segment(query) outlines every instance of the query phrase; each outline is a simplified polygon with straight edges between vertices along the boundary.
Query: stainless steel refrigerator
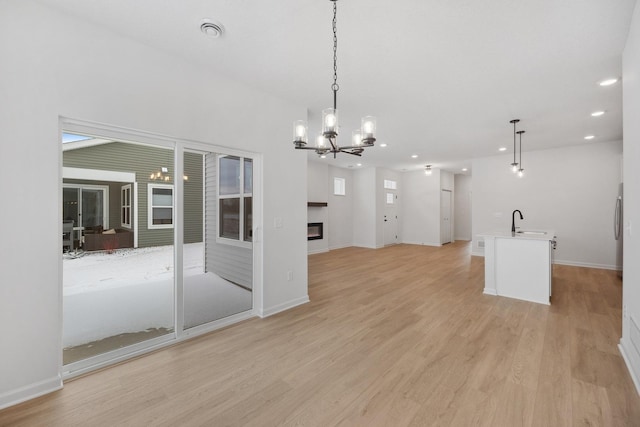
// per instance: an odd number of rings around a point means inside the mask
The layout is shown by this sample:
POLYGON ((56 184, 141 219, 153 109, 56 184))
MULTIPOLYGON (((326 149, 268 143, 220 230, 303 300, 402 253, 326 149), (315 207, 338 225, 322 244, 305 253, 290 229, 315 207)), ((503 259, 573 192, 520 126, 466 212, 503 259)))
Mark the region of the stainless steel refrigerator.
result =
POLYGON ((623 254, 623 183, 620 183, 619 186, 618 196, 617 196, 615 205, 614 224, 614 236, 616 240, 616 265, 621 267, 618 272, 618 276, 622 278, 623 254))

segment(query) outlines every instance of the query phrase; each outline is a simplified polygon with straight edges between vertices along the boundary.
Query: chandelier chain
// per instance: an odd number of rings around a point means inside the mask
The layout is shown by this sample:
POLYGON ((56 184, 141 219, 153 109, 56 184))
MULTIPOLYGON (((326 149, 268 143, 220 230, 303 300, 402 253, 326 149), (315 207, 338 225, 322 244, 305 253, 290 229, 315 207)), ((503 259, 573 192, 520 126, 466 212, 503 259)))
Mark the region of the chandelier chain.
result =
POLYGON ((339 86, 337 82, 337 22, 337 1, 333 1, 333 19, 332 23, 333 35, 333 64, 334 72, 333 79, 334 81, 331 87, 331 89, 335 92, 339 90, 339 86))

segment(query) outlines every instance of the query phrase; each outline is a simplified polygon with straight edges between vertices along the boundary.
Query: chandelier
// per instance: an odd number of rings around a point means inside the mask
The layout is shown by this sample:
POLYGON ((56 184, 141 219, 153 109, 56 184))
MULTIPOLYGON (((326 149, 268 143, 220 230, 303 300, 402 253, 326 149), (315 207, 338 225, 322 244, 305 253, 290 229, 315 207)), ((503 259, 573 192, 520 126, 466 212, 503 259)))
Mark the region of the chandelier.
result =
POLYGON ((334 159, 339 152, 360 156, 366 147, 372 147, 375 141, 376 123, 375 117, 369 116, 363 117, 361 121, 361 128, 352 132, 351 145, 345 146, 338 146, 337 139, 339 126, 338 125, 337 93, 339 89, 337 79, 337 0, 330 0, 333 4, 333 19, 332 23, 333 35, 333 84, 330 86, 333 93, 333 108, 327 108, 322 111, 322 129, 321 134, 317 136, 315 146, 307 146, 308 140, 308 129, 307 122, 303 120, 298 120, 293 123, 293 142, 296 149, 314 150, 320 157, 325 158, 328 153, 333 153, 334 159))

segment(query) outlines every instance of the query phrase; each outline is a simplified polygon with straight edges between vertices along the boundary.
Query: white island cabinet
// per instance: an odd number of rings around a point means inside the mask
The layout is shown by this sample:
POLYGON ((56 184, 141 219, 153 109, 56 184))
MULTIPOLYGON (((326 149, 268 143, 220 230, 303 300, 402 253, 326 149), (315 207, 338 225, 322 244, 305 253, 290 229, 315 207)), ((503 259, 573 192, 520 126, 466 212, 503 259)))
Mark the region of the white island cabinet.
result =
POLYGON ((483 233, 478 236, 484 237, 485 265, 485 294, 509 297, 544 304, 550 304, 552 280, 552 254, 556 243, 554 230, 532 230, 513 233, 509 232, 497 232, 483 233))

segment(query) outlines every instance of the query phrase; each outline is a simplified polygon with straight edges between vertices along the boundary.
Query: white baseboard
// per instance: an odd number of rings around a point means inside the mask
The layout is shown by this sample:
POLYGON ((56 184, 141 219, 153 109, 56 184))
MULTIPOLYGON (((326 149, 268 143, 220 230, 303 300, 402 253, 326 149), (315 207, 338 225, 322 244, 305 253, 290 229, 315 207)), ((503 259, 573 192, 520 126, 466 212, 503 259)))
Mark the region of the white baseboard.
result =
POLYGON ((454 239, 456 241, 471 241, 472 239, 472 238, 467 236, 463 237, 459 236, 455 236, 454 239))
POLYGON ((471 255, 474 256, 484 257, 484 252, 482 251, 473 251, 472 250, 471 255))
POLYGON ((570 261, 554 259, 554 264, 563 265, 581 267, 592 268, 612 270, 620 270, 620 268, 614 265, 590 263, 577 261, 570 261))
POLYGON ((636 388, 637 393, 640 395, 640 379, 634 370, 630 357, 626 350, 624 344, 624 342, 621 338, 618 348, 624 360, 627 367, 629 373, 636 388))
POLYGON ((354 246, 350 244, 344 244, 346 245, 330 246, 329 249, 330 251, 333 250, 341 249, 346 248, 354 246))
POLYGON ((355 243, 351 246, 356 247, 372 249, 377 249, 377 248, 374 244, 374 246, 358 243, 355 243))
POLYGON ((406 240, 403 240, 402 243, 405 244, 417 245, 424 246, 432 246, 436 247, 443 246, 438 242, 439 243, 433 242, 422 242, 406 240))
POLYGON ((325 253, 329 251, 329 249, 325 248, 321 248, 323 249, 309 250, 308 251, 308 255, 323 253, 325 253))
POLYGON ((61 376, 59 374, 58 376, 33 384, 28 385, 18 389, 3 393, 0 397, 0 410, 38 397, 58 390, 62 389, 63 385, 61 376))
POLYGON ((304 295, 306 296, 286 302, 281 304, 258 311, 258 315, 263 318, 273 315, 278 313, 295 307, 306 303, 310 302, 308 295, 304 295))

